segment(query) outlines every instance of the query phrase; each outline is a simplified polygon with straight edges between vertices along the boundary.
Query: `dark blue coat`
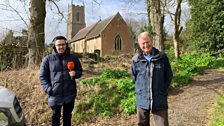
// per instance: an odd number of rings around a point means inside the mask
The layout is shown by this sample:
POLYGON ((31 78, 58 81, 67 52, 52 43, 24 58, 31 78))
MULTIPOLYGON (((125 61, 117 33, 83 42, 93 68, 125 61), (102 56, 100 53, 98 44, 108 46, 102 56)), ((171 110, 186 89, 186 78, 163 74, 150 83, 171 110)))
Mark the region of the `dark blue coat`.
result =
POLYGON ((78 58, 74 55, 67 52, 61 56, 60 57, 54 48, 51 54, 45 57, 42 62, 40 69, 40 82, 43 89, 48 95, 48 104, 51 106, 57 105, 61 105, 65 103, 73 102, 77 94, 76 83, 75 78, 80 78, 83 70, 80 62, 78 58), (69 74, 69 70, 70 71, 67 67, 67 62, 68 62, 70 61, 74 62, 75 66, 74 70, 76 74, 73 80, 71 78, 69 74))
POLYGON ((135 83, 136 101, 137 106, 141 108, 155 110, 167 109, 168 107, 167 98, 169 85, 173 76, 170 64, 167 57, 164 53, 160 53, 157 49, 153 48, 155 53, 154 57, 151 60, 151 62, 147 62, 147 61, 144 57, 142 52, 138 54, 137 54, 132 58, 131 71, 131 75, 134 82, 135 83))

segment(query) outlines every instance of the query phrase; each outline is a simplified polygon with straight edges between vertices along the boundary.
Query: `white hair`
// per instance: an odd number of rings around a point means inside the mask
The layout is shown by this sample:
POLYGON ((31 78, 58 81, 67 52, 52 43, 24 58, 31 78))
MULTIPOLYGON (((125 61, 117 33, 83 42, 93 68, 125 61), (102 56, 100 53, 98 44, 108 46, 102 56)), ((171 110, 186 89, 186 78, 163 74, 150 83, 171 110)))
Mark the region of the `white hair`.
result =
POLYGON ((149 37, 152 41, 152 37, 149 32, 145 31, 146 32, 142 32, 138 35, 138 39, 144 37, 149 37))

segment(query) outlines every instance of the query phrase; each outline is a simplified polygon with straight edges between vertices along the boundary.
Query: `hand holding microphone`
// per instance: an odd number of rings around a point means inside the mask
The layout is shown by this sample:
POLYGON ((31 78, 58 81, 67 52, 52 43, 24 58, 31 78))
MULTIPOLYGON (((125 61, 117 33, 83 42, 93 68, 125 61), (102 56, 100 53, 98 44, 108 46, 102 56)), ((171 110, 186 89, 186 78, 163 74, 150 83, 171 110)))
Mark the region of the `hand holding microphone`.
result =
POLYGON ((75 66, 74 62, 70 61, 71 62, 67 62, 67 67, 70 71, 69 74, 71 78, 71 80, 74 80, 75 72, 74 70, 75 66))

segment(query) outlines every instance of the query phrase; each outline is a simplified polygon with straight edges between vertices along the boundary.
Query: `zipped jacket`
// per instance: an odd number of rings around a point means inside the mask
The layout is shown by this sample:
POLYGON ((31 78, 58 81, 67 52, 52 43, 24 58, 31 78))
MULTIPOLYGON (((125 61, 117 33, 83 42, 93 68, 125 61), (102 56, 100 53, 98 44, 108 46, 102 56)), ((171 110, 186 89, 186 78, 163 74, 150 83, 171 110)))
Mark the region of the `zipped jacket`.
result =
MULTIPOLYGON (((68 50, 64 54, 60 56, 59 55, 56 51, 55 46, 53 48, 52 54, 49 55, 44 58, 40 67, 40 82, 43 89, 48 95, 48 102, 49 106, 61 105, 64 103, 68 103, 73 102, 77 94, 76 83, 75 79, 80 78, 82 74, 83 70, 80 62, 78 58, 74 55, 69 53, 68 50), (73 70, 76 72, 76 76, 75 74, 73 81, 69 74, 69 70, 70 71, 67 67, 67 62, 74 62, 75 66, 73 70)), ((68 45, 66 43, 67 49, 68 49, 68 45)))
POLYGON ((144 109, 149 109, 153 111, 156 110, 168 109, 167 97, 168 93, 168 89, 169 85, 171 82, 173 75, 170 64, 168 58, 165 54, 160 52, 155 48, 153 48, 153 49, 155 53, 153 57, 149 63, 144 57, 142 52, 137 54, 132 58, 131 69, 131 77, 135 84, 136 102, 137 106, 144 109))

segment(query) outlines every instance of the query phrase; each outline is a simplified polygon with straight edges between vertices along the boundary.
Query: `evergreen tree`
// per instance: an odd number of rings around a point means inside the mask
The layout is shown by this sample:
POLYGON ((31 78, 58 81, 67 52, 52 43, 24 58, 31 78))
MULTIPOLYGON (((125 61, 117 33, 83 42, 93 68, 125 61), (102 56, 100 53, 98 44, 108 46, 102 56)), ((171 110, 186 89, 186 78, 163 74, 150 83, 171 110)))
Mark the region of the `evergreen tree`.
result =
POLYGON ((195 48, 196 49, 201 52, 206 53, 210 53, 211 55, 218 56, 224 56, 224 19, 223 21, 224 13, 224 1, 222 0, 189 0, 189 3, 191 7, 191 15, 192 17, 190 21, 190 27, 191 31, 190 36, 190 40, 195 48))

